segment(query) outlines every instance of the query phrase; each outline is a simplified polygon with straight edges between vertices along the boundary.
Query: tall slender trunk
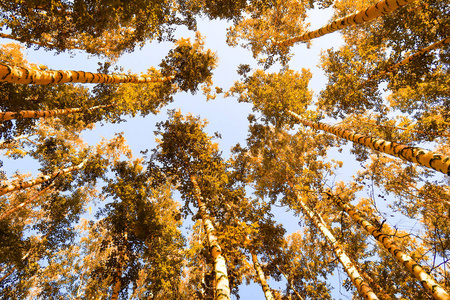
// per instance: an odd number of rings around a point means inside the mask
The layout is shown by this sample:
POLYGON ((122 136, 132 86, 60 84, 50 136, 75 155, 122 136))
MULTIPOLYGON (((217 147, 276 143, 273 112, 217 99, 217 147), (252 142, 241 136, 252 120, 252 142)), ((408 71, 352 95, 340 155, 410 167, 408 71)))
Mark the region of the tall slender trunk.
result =
POLYGON ((28 135, 23 135, 17 136, 13 138, 1 141, 0 142, 0 149, 1 149, 8 146, 9 144, 13 143, 22 139, 26 139, 32 135, 30 134, 26 134, 28 135))
POLYGON ((0 216, 0 221, 8 217, 17 211, 36 200, 38 198, 50 188, 54 185, 51 184, 45 188, 32 197, 31 197, 25 201, 8 210, 2 214, 0 216))
POLYGON ((444 46, 450 43, 450 37, 446 37, 446 38, 434 43, 427 47, 422 49, 415 53, 405 58, 399 62, 390 66, 389 66, 383 71, 379 72, 376 74, 371 76, 364 82, 358 87, 362 89, 365 85, 373 80, 379 79, 388 74, 396 72, 398 68, 409 63, 415 59, 416 59, 424 55, 433 50, 444 46))
POLYGON ((266 300, 273 300, 275 299, 265 278, 265 276, 261 267, 258 260, 257 256, 254 251, 251 251, 251 253, 253 265, 255 269, 261 286, 265 296, 266 300))
POLYGON ((364 279, 368 282, 370 286, 375 288, 377 291, 377 295, 383 296, 381 297, 386 300, 397 299, 397 297, 388 295, 384 289, 375 281, 363 270, 358 266, 357 266, 355 261, 351 258, 350 258, 354 264, 358 271, 364 279))
POLYGON ((282 271, 278 265, 275 265, 277 269, 285 278, 288 283, 290 287, 294 292, 296 295, 300 300, 304 300, 304 299, 300 294, 295 288, 292 282, 292 279, 288 277, 285 273, 285 272, 282 271))
POLYGON ((434 43, 427 47, 422 49, 415 53, 407 57, 398 63, 389 67, 385 73, 390 73, 394 72, 400 67, 407 64, 413 60, 421 56, 422 56, 431 51, 438 48, 450 43, 450 37, 447 37, 443 39, 435 43, 434 43))
POLYGON ((401 250, 388 235, 384 234, 369 222, 361 217, 351 204, 345 203, 340 198, 329 193, 326 194, 333 199, 351 218, 365 229, 369 233, 374 236, 377 241, 381 243, 388 252, 415 277, 417 278, 425 289, 430 292, 434 299, 445 300, 449 300, 450 296, 429 274, 425 272, 421 266, 412 258, 401 250))
POLYGON ((363 23, 368 22, 376 18, 386 14, 393 11, 398 8, 411 2, 414 0, 383 0, 371 6, 366 9, 334 21, 327 25, 317 30, 307 32, 299 36, 291 38, 281 41, 273 41, 275 45, 284 46, 289 46, 297 42, 307 41, 336 31, 345 28, 349 26, 363 23))
POLYGON ((110 75, 106 74, 67 70, 50 70, 44 71, 26 68, 0 64, 0 82, 4 82, 24 84, 37 84, 42 85, 68 83, 68 82, 75 83, 148 83, 169 81, 173 79, 173 77, 161 77, 157 78, 144 75, 136 76, 138 75, 114 74, 110 75))
POLYGON ((58 116, 76 113, 86 111, 91 111, 102 108, 106 108, 114 106, 114 104, 110 104, 108 105, 104 105, 94 106, 87 109, 83 108, 75 108, 59 109, 39 111, 37 110, 27 110, 16 112, 0 112, 0 121, 4 121, 21 118, 42 118, 58 116))
POLYGON ((23 182, 14 182, 0 186, 0 196, 10 192, 18 190, 23 189, 39 184, 50 181, 58 176, 82 169, 87 160, 87 159, 78 165, 63 169, 59 171, 57 171, 49 175, 43 175, 35 179, 23 182))
POLYGON ((115 275, 114 278, 113 288, 110 300, 118 300, 120 292, 122 288, 122 283, 123 265, 126 263, 127 257, 125 253, 125 250, 127 246, 128 236, 127 232, 125 231, 126 232, 122 235, 123 239, 118 242, 118 256, 117 260, 118 262, 115 275))
POLYGON ((117 268, 116 273, 114 277, 114 282, 111 296, 110 300, 118 300, 120 291, 121 291, 122 283, 121 284, 122 271, 121 262, 119 262, 119 264, 117 268))
POLYGON ((354 285, 357 289, 360 295, 366 300, 374 300, 378 298, 370 287, 359 273, 354 265, 350 259, 346 254, 336 239, 326 226, 323 220, 320 215, 313 210, 308 207, 303 201, 296 190, 295 186, 290 182, 288 182, 294 192, 295 192, 297 201, 303 211, 310 219, 319 230, 326 239, 331 246, 335 254, 354 285))
POLYGON ((370 148, 396 157, 428 167, 450 176, 450 156, 440 154, 417 147, 413 147, 363 135, 335 126, 333 126, 318 122, 313 122, 303 119, 299 115, 289 110, 288 113, 297 119, 301 123, 306 126, 308 126, 318 130, 323 130, 332 134, 370 148))
POLYGON ((304 300, 302 296, 295 288, 293 284, 292 283, 292 279, 283 272, 283 270, 281 270, 279 266, 275 264, 275 266, 277 269, 286 280, 289 285, 289 286, 294 292, 298 299, 303 300, 304 300))
POLYGON ((229 280, 228 281, 226 262, 224 258, 219 244, 215 235, 215 230, 208 214, 206 210, 206 207, 202 200, 203 198, 201 195, 200 189, 194 176, 191 176, 191 181, 194 187, 194 192, 198 205, 200 215, 201 215, 210 248, 210 252, 212 257, 214 261, 215 279, 215 293, 214 300, 230 299, 230 295, 229 280))

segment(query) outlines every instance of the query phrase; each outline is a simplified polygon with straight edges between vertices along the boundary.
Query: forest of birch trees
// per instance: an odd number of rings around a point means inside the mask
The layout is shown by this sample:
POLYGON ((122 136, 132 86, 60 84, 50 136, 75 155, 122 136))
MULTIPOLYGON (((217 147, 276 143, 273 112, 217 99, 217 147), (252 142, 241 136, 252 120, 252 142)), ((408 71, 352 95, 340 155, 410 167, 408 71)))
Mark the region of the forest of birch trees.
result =
POLYGON ((0 0, 0 299, 186 299, 211 300, 240 299, 240 290, 249 285, 267 300, 348 299, 450 299, 450 1, 446 0, 116 0, 0 0), (118 128, 131 118, 151 118, 184 93, 209 101, 233 101, 251 107, 245 141, 225 150, 218 145, 222 132, 208 133, 208 119, 173 108, 152 128, 133 128, 155 133, 146 151, 134 152, 121 131, 94 144, 84 141, 84 134, 98 126, 118 128), (255 63, 243 60, 232 75, 234 83, 228 87, 215 84, 215 70, 221 63, 218 49, 209 49, 198 27, 198 22, 227 22, 226 44, 250 52, 255 63), (319 67, 324 74, 323 90, 311 90, 312 70, 290 63, 300 46, 307 50, 319 39, 328 39, 336 31, 343 43, 320 52, 319 67), (26 52, 44 50, 57 55, 86 53, 102 62, 97 71, 52 69, 38 61, 28 61, 26 52), (170 43, 171 47, 160 63, 139 74, 124 70, 117 61, 150 43, 170 43), (323 19, 323 27, 312 28, 307 21, 311 12, 333 11, 331 19, 323 19), (193 33, 192 38, 177 37, 179 27, 193 33), (287 222, 298 223, 297 232, 286 231, 287 222), (415 225, 401 227, 395 218, 415 225), (14 171, 2 167, 20 162, 14 171), (357 168, 347 168, 350 159, 357 168), (275 214, 281 209, 287 217, 275 214))

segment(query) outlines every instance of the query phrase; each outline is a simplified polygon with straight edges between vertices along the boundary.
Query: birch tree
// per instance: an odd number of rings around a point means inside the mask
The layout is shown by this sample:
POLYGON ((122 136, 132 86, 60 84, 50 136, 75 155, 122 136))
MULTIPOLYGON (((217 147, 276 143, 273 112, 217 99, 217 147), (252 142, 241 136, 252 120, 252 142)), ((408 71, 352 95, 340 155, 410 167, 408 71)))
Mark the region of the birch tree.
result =
MULTIPOLYGON (((343 266, 346 272, 362 297, 366 299, 378 299, 377 295, 373 291, 367 282, 363 278, 358 271, 340 245, 324 223, 320 215, 319 215, 309 208, 307 206, 302 200, 297 198, 298 203, 299 205, 305 213, 313 222, 319 229, 326 238, 330 245, 333 249, 337 257, 343 266)), ((298 198, 298 194, 296 191, 297 196, 298 198)), ((292 187, 295 189, 295 186, 292 187)))
POLYGON ((140 160, 116 162, 113 168, 116 177, 107 180, 107 184, 103 189, 106 196, 111 197, 113 201, 100 210, 98 216, 103 218, 96 222, 85 223, 85 229, 87 233, 82 239, 84 257, 81 257, 79 263, 83 267, 81 294, 85 297, 97 297, 106 296, 112 299, 118 299, 126 297, 165 299, 177 299, 179 295, 177 288, 180 281, 184 240, 178 228, 181 223, 177 220, 178 210, 176 203, 172 200, 169 186, 163 186, 152 188, 151 179, 146 172, 140 160))
POLYGON ((2 283, 6 297, 14 297, 31 293, 33 287, 44 287, 38 282, 46 283, 37 279, 56 253, 63 252, 73 244, 76 235, 75 224, 81 215, 88 210, 87 203, 98 197, 95 188, 95 184, 105 173, 110 162, 114 162, 119 155, 126 154, 126 147, 123 147, 123 138, 118 138, 108 142, 104 142, 96 148, 83 148, 83 144, 70 139, 63 139, 71 136, 59 133, 53 136, 50 130, 47 136, 41 137, 46 143, 36 143, 37 149, 33 149, 29 154, 41 162, 43 172, 55 173, 58 166, 74 162, 85 157, 90 154, 83 164, 83 169, 74 171, 76 175, 69 172, 54 179, 47 190, 45 183, 40 192, 36 185, 26 189, 18 190, 3 196, 0 202, 2 217, 2 243, 0 247, 0 263, 5 277, 2 283))
MULTIPOLYGON (((249 170, 250 176, 256 184, 257 192, 268 196, 275 201, 281 193, 287 198, 293 186, 290 178, 295 178, 295 182, 301 182, 303 189, 309 190, 315 186, 320 190, 321 181, 326 172, 332 173, 330 164, 318 162, 315 157, 325 149, 331 142, 321 143, 317 136, 313 138, 302 133, 294 137, 288 134, 283 130, 290 127, 281 122, 275 122, 277 116, 275 110, 270 109, 270 103, 263 100, 268 96, 254 96, 255 111, 264 111, 263 116, 267 118, 262 120, 266 125, 258 125, 254 119, 250 119, 255 123, 250 131, 252 135, 248 140, 249 147, 246 154, 255 157, 255 162, 249 170), (268 118, 268 114, 275 114, 273 119, 268 118), (271 128, 269 124, 275 124, 276 128, 271 128), (260 144, 265 146, 259 148, 260 144)), ((340 246, 334 249, 345 269, 362 296, 377 299, 376 295, 364 281, 353 262, 344 252, 340 246)), ((328 234, 326 227, 314 211, 309 208, 306 204, 302 202, 301 206, 306 215, 312 220, 314 225, 324 229, 322 233, 327 236, 331 246, 336 244, 335 238, 328 234)), ((295 210, 301 200, 295 197, 293 202, 282 202, 295 210)), ((276 90, 268 90, 265 94, 269 96, 277 94, 276 90)), ((289 106, 290 100, 288 95, 286 103, 282 103, 281 107, 289 106)), ((258 87, 254 88, 258 91, 258 87)))
POLYGON ((363 227, 367 231, 375 237, 399 262, 399 263, 404 265, 421 283, 428 292, 432 294, 435 299, 449 299, 450 297, 446 291, 436 282, 436 280, 423 270, 423 268, 408 255, 405 253, 389 239, 388 235, 384 234, 369 222, 363 218, 361 216, 350 204, 344 202, 339 197, 327 192, 327 196, 333 199, 352 219, 363 227))
POLYGON ((255 253, 251 253, 252 259, 253 264, 257 274, 259 281, 264 293, 266 300, 273 300, 275 299, 268 285, 263 271, 259 262, 256 254, 255 253))
MULTIPOLYGON (((65 109, 54 110, 42 111, 35 111, 31 110, 15 112, 0 112, 0 121, 10 120, 20 118, 45 118, 49 117, 65 115, 74 113, 83 112, 83 108, 69 108, 65 109)), ((113 106, 112 104, 110 105, 104 105, 91 107, 88 111, 94 111, 100 108, 105 108, 113 106)))
POLYGON ((359 24, 363 23, 368 22, 385 14, 393 11, 398 8, 411 2, 413 2, 408 0, 403 1, 383 0, 369 7, 364 10, 349 15, 343 18, 333 21, 328 25, 314 31, 310 31, 303 34, 299 36, 289 38, 285 40, 279 41, 274 41, 275 44, 282 46, 289 46, 297 42, 311 40, 309 39, 317 38, 324 35, 344 28, 348 26, 359 24))
POLYGON ((156 133, 161 136, 160 143, 153 156, 156 161, 162 165, 161 170, 166 176, 178 184, 178 188, 184 200, 184 212, 190 212, 189 204, 198 208, 200 217, 202 218, 206 233, 208 237, 210 253, 214 263, 215 282, 214 289, 214 299, 230 299, 230 290, 225 261, 221 253, 221 247, 218 242, 211 218, 220 210, 220 193, 227 181, 227 177, 225 173, 225 166, 219 154, 217 144, 212 143, 210 137, 202 131, 205 125, 196 118, 189 115, 185 117, 178 111, 171 111, 169 121, 158 123, 156 133))
POLYGON ((16 182, 6 183, 2 184, 0 191, 0 196, 10 192, 23 189, 47 182, 54 179, 60 175, 63 175, 75 171, 81 170, 83 167, 86 161, 84 161, 79 164, 71 167, 62 169, 48 175, 43 175, 35 179, 23 182, 16 182))
MULTIPOLYGON (((418 219, 423 227, 420 238, 421 246, 432 254, 433 260, 427 263, 432 270, 431 274, 437 278, 443 278, 444 282, 448 283, 449 277, 447 273, 441 271, 438 265, 448 260, 448 241, 449 235, 447 227, 445 224, 448 220, 448 208, 450 204, 447 191, 448 178, 429 180, 429 172, 413 166, 405 168, 389 157, 381 155, 372 155, 369 161, 365 164, 366 169, 355 178, 356 183, 363 185, 372 182, 374 186, 383 190, 386 196, 392 198, 392 206, 400 213, 412 219, 418 219)), ((374 195, 374 199, 380 199, 374 195)), ((441 265, 446 268, 445 264, 441 265)))
POLYGON ((123 74, 113 74, 111 75, 81 71, 64 70, 46 71, 36 70, 1 64, 0 69, 1 82, 5 82, 23 84, 37 84, 42 85, 68 83, 146 83, 161 82, 170 80, 172 78, 154 78, 142 76, 123 74))
MULTIPOLYGON (((204 48, 201 36, 197 35, 196 39, 193 43, 188 39, 180 39, 161 64, 161 71, 151 67, 146 73, 140 76, 144 82, 152 82, 144 85, 138 84, 113 84, 97 84, 90 93, 85 87, 71 84, 45 86, 35 86, 12 84, 6 83, 1 85, 0 92, 3 96, 0 104, 6 118, 3 123, 2 134, 5 138, 10 138, 15 135, 27 134, 33 131, 32 127, 37 121, 27 119, 28 115, 38 116, 58 113, 59 115, 74 111, 66 109, 73 107, 84 109, 85 113, 76 116, 70 115, 61 118, 66 126, 81 130, 99 121, 116 122, 123 121, 124 114, 134 116, 138 114, 145 116, 150 113, 156 114, 160 108, 173 101, 173 95, 180 90, 196 93, 200 88, 208 92, 211 82, 212 71, 216 65, 217 58, 213 52, 204 48), (169 78, 170 76, 173 80, 154 82, 150 78, 169 78), (22 116, 14 121, 8 121, 14 116, 22 116)), ((57 74, 57 79, 61 80, 60 73, 40 70, 33 65, 24 60, 18 46, 9 45, 3 47, 3 60, 6 64, 13 63, 24 68, 30 72, 57 74)), ((107 64, 94 75, 83 71, 81 76, 96 78, 110 75, 107 64)), ((35 78, 28 73, 27 78, 35 78)))
MULTIPOLYGON (((448 37, 448 31, 445 25, 448 21, 448 3, 431 1, 421 3, 412 3, 391 14, 387 14, 381 19, 377 19, 372 25, 344 30, 343 34, 346 44, 337 50, 329 49, 322 56, 322 67, 328 76, 328 84, 319 99, 320 106, 329 115, 342 117, 351 112, 361 113, 366 109, 387 111, 381 104, 387 105, 391 109, 415 119, 425 131, 442 130, 447 128, 448 117, 444 110, 447 106, 448 90, 445 83, 448 79, 447 67, 448 63, 446 42, 448 37), (387 82, 388 100, 383 103, 377 88, 383 82, 387 82)), ((341 1, 336 3, 336 15, 342 16, 365 5, 365 1, 341 1)))
MULTIPOLYGON (((1 100, 0 101, 0 107, 3 112, 17 112, 21 110, 44 110, 69 107, 73 105, 76 107, 83 103, 88 101, 89 94, 87 90, 79 86, 66 85, 64 86, 50 87, 40 86, 42 87, 24 85, 22 86, 4 83, 0 87, 1 100)), ((15 121, 6 121, 2 122, 1 133, 2 138, 7 139, 17 135, 30 134, 34 132, 33 126, 36 124, 36 120, 22 118, 15 121)), ((38 68, 27 61, 22 53, 23 48, 16 44, 7 44, 0 47, 0 62, 8 64, 20 65, 29 68, 38 68)))
POLYGON ((433 169, 450 176, 450 159, 448 156, 422 149, 418 147, 411 147, 393 142, 391 142, 362 135, 348 130, 318 122, 311 122, 301 118, 296 114, 292 112, 288 112, 305 126, 310 126, 316 129, 321 129, 341 137, 360 144, 369 148, 383 152, 433 169))

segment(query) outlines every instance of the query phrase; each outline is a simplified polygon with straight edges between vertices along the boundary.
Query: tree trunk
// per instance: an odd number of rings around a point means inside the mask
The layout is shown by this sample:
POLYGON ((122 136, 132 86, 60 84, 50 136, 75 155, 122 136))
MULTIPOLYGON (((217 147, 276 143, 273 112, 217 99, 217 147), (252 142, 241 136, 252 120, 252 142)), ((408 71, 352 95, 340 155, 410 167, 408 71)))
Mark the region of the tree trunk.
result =
POLYGON ((407 57, 398 63, 390 66, 388 67, 383 71, 379 72, 375 75, 370 76, 367 80, 360 85, 359 88, 363 87, 372 80, 379 79, 385 75, 396 72, 398 68, 409 63, 413 60, 424 55, 433 50, 443 46, 450 43, 450 37, 447 37, 442 40, 435 43, 427 47, 422 49, 415 53, 407 57))
POLYGON ((413 147, 363 135, 348 130, 318 122, 313 122, 303 119, 299 115, 289 110, 288 113, 297 119, 301 123, 306 126, 308 126, 318 130, 323 130, 343 138, 378 151, 410 161, 433 169, 450 176, 450 156, 439 154, 417 147, 413 147))
POLYGON ((123 240, 121 240, 118 244, 118 257, 117 261, 118 261, 115 277, 114 275, 114 281, 112 293, 110 300, 118 300, 120 292, 122 288, 122 281, 121 281, 123 270, 123 266, 126 262, 127 261, 127 257, 125 254, 125 250, 127 246, 128 237, 128 233, 126 231, 123 235, 123 240))
POLYGON ((320 215, 319 215, 311 209, 304 203, 302 198, 298 194, 293 184, 289 182, 289 184, 295 193, 296 195, 297 203, 299 203, 301 208, 305 214, 309 217, 314 224, 321 232, 331 246, 335 254, 354 285, 357 289, 362 298, 366 300, 374 300, 378 298, 370 287, 359 273, 356 268, 337 241, 330 231, 329 231, 320 215))
POLYGON ((384 247, 401 265, 405 266, 410 273, 419 280, 422 285, 427 291, 431 293, 434 299, 449 300, 450 296, 429 274, 425 272, 421 266, 399 248, 394 243, 388 235, 384 234, 369 222, 361 217, 351 205, 343 202, 340 198, 329 193, 326 194, 333 199, 351 218, 365 229, 369 233, 374 236, 377 241, 381 243, 384 247))
POLYGON ((414 54, 407 57, 398 63, 389 67, 385 73, 392 73, 394 72, 400 67, 407 64, 413 60, 419 57, 424 55, 429 52, 440 47, 450 43, 450 37, 447 37, 442 40, 435 43, 427 47, 420 50, 414 54))
POLYGON ((32 135, 30 134, 26 135, 22 135, 9 139, 1 141, 0 142, 0 149, 7 147, 12 143, 16 142, 22 139, 26 139, 32 135))
POLYGON ((13 267, 4 275, 0 278, 0 285, 1 283, 1 282, 12 274, 16 268, 15 266, 13 267))
POLYGON ((44 175, 32 180, 27 181, 23 182, 13 182, 9 184, 3 185, 0 186, 0 196, 10 192, 18 190, 23 189, 39 184, 49 181, 55 178, 60 175, 61 175, 78 170, 79 170, 83 167, 87 160, 84 160, 83 162, 78 165, 63 169, 64 170, 57 171, 49 175, 44 175))
POLYGON ((294 287, 292 283, 292 280, 280 269, 278 265, 275 265, 278 271, 284 276, 290 287, 294 292, 296 295, 300 300, 304 300, 304 299, 300 294, 294 287))
POLYGON ((137 75, 113 74, 110 75, 106 74, 67 70, 53 70, 44 71, 26 68, 0 64, 0 82, 4 82, 24 84, 37 84, 42 85, 68 83, 68 82, 73 83, 148 83, 169 81, 173 79, 173 77, 162 77, 156 78, 144 75, 138 76, 137 75))
POLYGON ((203 223, 207 237, 210 248, 210 252, 212 257, 214 261, 215 279, 215 293, 214 300, 230 299, 230 294, 229 283, 227 273, 226 262, 224 258, 221 253, 222 253, 220 246, 214 233, 215 230, 209 216, 206 211, 206 207, 202 200, 200 190, 195 177, 191 175, 191 181, 194 187, 194 193, 196 197, 198 204, 199 212, 202 218, 203 223))
POLYGON ((265 276, 262 269, 260 265, 256 254, 252 251, 251 252, 251 253, 253 265, 256 271, 258 279, 263 290, 266 300, 273 300, 275 299, 273 295, 265 278, 265 276))
POLYGON ((120 291, 121 289, 121 270, 119 269, 116 275, 115 280, 113 287, 112 295, 111 296, 111 300, 118 300, 120 291))
POLYGON ((397 299, 399 299, 398 298, 394 296, 392 297, 386 293, 384 289, 375 281, 364 271, 358 266, 357 266, 355 261, 354 260, 350 258, 357 269, 358 271, 364 279, 368 282, 370 286, 375 288, 377 291, 377 295, 378 295, 382 296, 382 299, 388 300, 397 299))
POLYGON ((21 209, 30 203, 31 203, 41 196, 44 193, 51 187, 52 187, 52 184, 51 184, 45 188, 32 197, 31 197, 27 200, 26 201, 19 204, 0 215, 0 221, 1 221, 7 217, 8 217, 17 211, 21 209))
POLYGON ((111 296, 110 300, 118 300, 120 291, 121 291, 121 278, 122 274, 121 269, 119 266, 116 273, 116 275, 114 278, 114 282, 111 296))
POLYGON ((40 111, 34 110, 27 110, 16 112, 0 112, 0 121, 4 121, 21 118, 38 118, 42 117, 42 118, 58 116, 76 113, 78 112, 82 112, 85 110, 92 111, 101 108, 105 108, 110 107, 115 105, 113 103, 108 105, 101 105, 92 107, 87 109, 81 108, 76 108, 60 109, 40 111))
POLYGON ((346 17, 338 19, 323 27, 317 30, 307 32, 299 36, 291 38, 281 41, 273 41, 274 44, 278 46, 289 46, 297 42, 302 42, 317 38, 322 36, 350 26, 367 22, 393 11, 398 8, 407 4, 414 1, 412 0, 383 0, 371 6, 366 9, 350 15, 346 17))
MULTIPOLYGON (((46 47, 50 48, 54 45, 50 44, 41 42, 32 40, 25 41, 22 39, 13 35, 4 33, 0 33, 0 38, 12 39, 13 40, 23 43, 30 43, 41 46, 42 47, 46 47)), ((83 50, 81 49, 80 49, 78 50, 83 50)))

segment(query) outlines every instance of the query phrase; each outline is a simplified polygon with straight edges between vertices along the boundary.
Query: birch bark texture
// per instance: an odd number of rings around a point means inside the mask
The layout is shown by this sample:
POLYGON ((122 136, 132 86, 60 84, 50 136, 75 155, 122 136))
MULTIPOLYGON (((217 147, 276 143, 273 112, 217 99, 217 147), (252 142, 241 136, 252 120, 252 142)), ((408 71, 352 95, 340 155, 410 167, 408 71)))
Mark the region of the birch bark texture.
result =
POLYGON ((264 293, 266 300, 275 300, 275 299, 266 280, 264 273, 261 267, 256 254, 253 250, 251 253, 253 265, 256 271, 258 279, 260 283, 264 293))
POLYGON ((97 109, 103 108, 107 108, 115 105, 113 103, 108 105, 104 105, 94 106, 88 109, 82 108, 69 108, 65 109, 43 110, 42 111, 36 110, 25 110, 17 112, 0 112, 0 121, 6 121, 14 119, 23 118, 44 118, 64 115, 76 113, 86 111, 93 111, 97 109))
POLYGON ((199 212, 201 216, 207 237, 211 255, 214 261, 215 279, 215 293, 214 300, 227 300, 231 299, 230 296, 229 280, 228 279, 226 263, 225 259, 222 254, 222 251, 215 235, 215 230, 211 220, 206 210, 206 206, 203 201, 199 187, 195 176, 191 176, 191 181, 194 187, 194 192, 197 200, 199 212))
POLYGON ((350 26, 365 23, 395 10, 400 7, 414 1, 412 0, 383 0, 371 6, 366 9, 342 18, 336 20, 327 25, 320 28, 314 31, 309 31, 299 36, 280 41, 273 41, 274 44, 278 46, 290 46, 297 42, 302 42, 317 38, 322 36, 350 26))
POLYGON ((45 188, 37 193, 37 194, 31 197, 25 201, 8 210, 2 214, 0 216, 0 221, 8 217, 17 211, 21 209, 27 205, 31 203, 37 199, 49 189, 52 187, 52 184, 51 184, 45 188))
POLYGON ((65 174, 82 169, 87 161, 88 160, 84 160, 83 162, 75 166, 74 166, 57 171, 49 175, 43 175, 35 179, 29 180, 30 181, 18 182, 14 182, 7 184, 1 185, 0 188, 0 196, 10 192, 18 190, 23 189, 39 184, 49 181, 57 177, 57 176, 65 174))
POLYGON ((408 146, 406 145, 371 137, 353 132, 339 127, 317 122, 313 122, 303 119, 297 114, 289 110, 288 113, 304 125, 311 127, 317 130, 322 130, 361 145, 402 159, 408 161, 430 168, 450 176, 450 156, 437 153, 417 147, 408 146))
POLYGON ((291 182, 290 185, 294 192, 296 196, 297 202, 300 206, 303 211, 319 230, 329 243, 333 251, 351 280, 354 285, 357 289, 360 295, 366 300, 377 300, 379 299, 368 284, 364 280, 350 259, 347 255, 343 250, 334 236, 328 229, 320 215, 319 215, 305 204, 302 199, 295 187, 291 182))
POLYGON ((432 295, 434 299, 443 300, 449 300, 450 298, 449 294, 427 273, 425 271, 415 260, 400 249, 388 235, 384 234, 369 222, 360 216, 360 215, 351 204, 346 203, 339 197, 327 192, 327 196, 334 200, 351 218, 373 236, 377 241, 381 243, 386 250, 402 265, 416 278, 420 281, 421 285, 432 295))
POLYGON ((86 72, 82 71, 64 70, 49 70, 45 71, 21 67, 2 64, 0 64, 0 82, 4 82, 22 84, 34 84, 43 85, 69 83, 149 83, 170 81, 174 77, 152 77, 143 75, 115 74, 108 75, 108 74, 86 72))

